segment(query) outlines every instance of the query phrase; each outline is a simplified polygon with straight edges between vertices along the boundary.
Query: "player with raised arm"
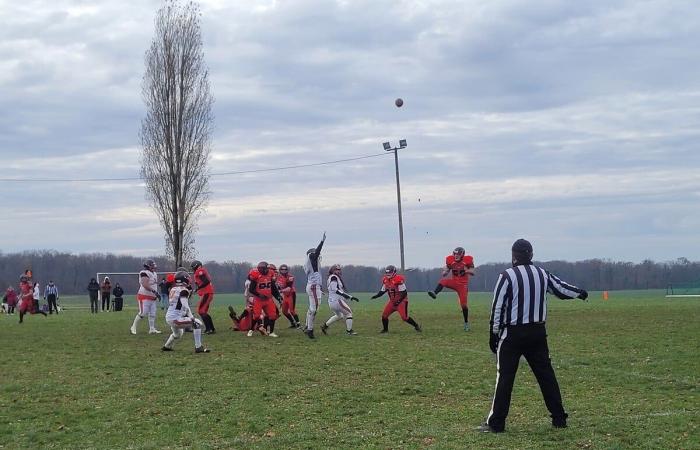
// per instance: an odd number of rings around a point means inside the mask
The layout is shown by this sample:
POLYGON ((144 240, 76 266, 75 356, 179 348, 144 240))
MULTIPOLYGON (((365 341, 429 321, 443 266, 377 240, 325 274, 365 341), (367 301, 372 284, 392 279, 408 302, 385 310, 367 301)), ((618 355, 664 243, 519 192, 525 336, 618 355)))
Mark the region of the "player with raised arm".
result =
POLYGON ((307 252, 304 268, 307 278, 307 284, 306 289, 309 299, 309 307, 307 311, 305 333, 311 339, 315 338, 313 330, 315 317, 322 298, 322 277, 319 271, 321 260, 321 251, 327 235, 324 231, 322 239, 316 248, 309 249, 307 252))
POLYGON ((171 328, 171 333, 162 348, 162 351, 172 351, 175 340, 180 339, 186 329, 191 328, 192 329, 195 345, 195 353, 207 353, 211 351, 204 347, 202 341, 202 330, 203 322, 199 319, 195 318, 189 305, 189 301, 192 293, 191 281, 189 275, 186 271, 179 271, 175 274, 174 285, 170 288, 169 295, 169 302, 168 309, 166 313, 166 321, 171 328))
MULTIPOLYGON (((254 297, 253 310, 253 318, 254 320, 253 329, 258 329, 261 327, 267 331, 268 336, 276 338, 278 335, 274 333, 275 322, 278 316, 277 307, 272 299, 274 297, 281 305, 282 299, 274 279, 274 274, 270 270, 267 262, 263 261, 258 264, 256 269, 251 270, 248 277, 250 281, 249 292, 254 297), (259 324, 262 320, 262 325, 259 324)), ((248 336, 253 336, 249 332, 248 336)))
POLYGON ((194 260, 191 264, 191 269, 194 275, 194 281, 197 292, 200 298, 197 311, 205 326, 204 334, 214 334, 216 331, 211 317, 208 313, 211 304, 214 298, 214 288, 209 273, 199 260, 194 260))
POLYGON ((328 329, 331 324, 339 320, 344 319, 346 323, 346 334, 350 336, 358 335, 353 329, 353 317, 351 309, 345 300, 350 300, 359 302, 358 298, 346 292, 342 276, 341 266, 335 263, 329 270, 329 276, 327 281, 328 291, 328 303, 331 310, 334 314, 321 326, 322 333, 327 334, 328 329))
POLYGON ((289 268, 287 264, 281 264, 276 278, 277 286, 283 298, 282 307, 282 314, 290 321, 290 328, 300 329, 300 321, 295 309, 296 300, 295 277, 289 273, 289 268))
POLYGON ((154 260, 150 259, 143 262, 143 268, 139 274, 140 285, 137 294, 137 298, 139 310, 130 329, 132 335, 137 335, 137 326, 143 317, 148 317, 149 327, 149 334, 159 334, 162 332, 155 328, 157 305, 157 300, 160 296, 158 289, 158 277, 155 271, 157 267, 154 260))
POLYGON ((428 294, 431 298, 435 299, 442 289, 446 287, 457 292, 458 297, 464 320, 464 330, 468 332, 470 328, 468 317, 468 289, 469 277, 474 275, 474 261, 472 255, 466 255, 464 248, 458 247, 454 249, 453 254, 446 257, 446 265, 442 272, 442 277, 433 291, 429 291, 428 294), (451 278, 446 277, 451 273, 451 278))
POLYGON ((389 316, 397 311, 403 321, 414 327, 417 332, 422 332, 421 327, 413 318, 408 315, 408 293, 403 275, 397 274, 396 266, 390 265, 385 268, 385 274, 382 279, 382 285, 379 291, 370 298, 375 299, 380 297, 387 293, 389 298, 382 313, 382 324, 383 328, 380 333, 388 333, 389 316))

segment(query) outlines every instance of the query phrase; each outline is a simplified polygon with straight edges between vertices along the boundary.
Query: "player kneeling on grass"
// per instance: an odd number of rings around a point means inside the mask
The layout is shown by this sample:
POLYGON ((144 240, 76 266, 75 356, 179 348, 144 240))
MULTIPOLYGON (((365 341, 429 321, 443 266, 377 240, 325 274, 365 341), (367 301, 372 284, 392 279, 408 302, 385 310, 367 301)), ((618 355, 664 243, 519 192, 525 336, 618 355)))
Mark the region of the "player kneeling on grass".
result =
POLYGON ((209 349, 205 348, 202 343, 202 327, 204 324, 201 320, 194 317, 189 305, 189 300, 192 292, 189 275, 185 271, 180 271, 175 276, 175 284, 170 288, 168 309, 166 313, 166 321, 171 328, 172 332, 161 349, 164 351, 172 351, 175 340, 181 338, 186 328, 192 328, 195 344, 195 353, 208 353, 209 349))
POLYGON ((329 276, 327 281, 328 291, 328 303, 330 308, 334 315, 327 320, 320 328, 325 335, 330 325, 338 320, 345 319, 346 325, 346 335, 358 335, 352 328, 353 323, 352 310, 344 300, 360 301, 357 297, 352 296, 346 292, 342 278, 341 266, 335 263, 329 270, 329 276))
POLYGON ((383 328, 380 333, 388 333, 389 316, 397 310, 403 321, 414 327, 417 332, 421 332, 421 327, 408 314, 408 293, 403 276, 398 274, 395 266, 390 265, 385 268, 385 274, 382 280, 382 286, 379 292, 370 298, 374 299, 378 298, 388 292, 389 299, 385 306, 382 316, 382 322, 383 328))

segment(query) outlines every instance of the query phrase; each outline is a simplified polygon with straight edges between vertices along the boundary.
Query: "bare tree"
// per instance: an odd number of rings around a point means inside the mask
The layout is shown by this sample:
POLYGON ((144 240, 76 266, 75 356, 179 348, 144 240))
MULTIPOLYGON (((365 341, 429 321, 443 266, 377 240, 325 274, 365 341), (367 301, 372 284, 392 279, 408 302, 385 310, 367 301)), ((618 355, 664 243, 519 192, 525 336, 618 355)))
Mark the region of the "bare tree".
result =
POLYGON ((194 238, 197 218, 204 210, 210 197, 208 164, 210 153, 213 118, 212 110, 213 98, 211 94, 207 67, 204 60, 199 7, 193 1, 182 6, 178 0, 167 0, 157 13, 155 21, 155 36, 145 56, 145 72, 142 83, 142 95, 148 112, 142 121, 139 136, 142 149, 141 175, 146 185, 146 195, 164 228, 167 250, 177 265, 194 256, 194 238))

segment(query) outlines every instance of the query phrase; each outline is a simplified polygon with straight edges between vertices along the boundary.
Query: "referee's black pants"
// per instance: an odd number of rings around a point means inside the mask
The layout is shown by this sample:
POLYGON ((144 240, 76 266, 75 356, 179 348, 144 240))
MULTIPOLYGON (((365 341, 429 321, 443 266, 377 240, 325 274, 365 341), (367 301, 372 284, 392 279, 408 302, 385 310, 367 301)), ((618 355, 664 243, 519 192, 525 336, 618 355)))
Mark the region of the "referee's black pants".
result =
POLYGON ((559 386, 550 360, 545 327, 543 323, 507 327, 501 336, 497 352, 497 378, 494 398, 487 422, 492 429, 500 431, 504 430, 506 418, 509 411, 513 386, 521 355, 525 357, 539 384, 546 406, 552 416, 552 424, 556 426, 565 426, 567 415, 564 410, 559 386))

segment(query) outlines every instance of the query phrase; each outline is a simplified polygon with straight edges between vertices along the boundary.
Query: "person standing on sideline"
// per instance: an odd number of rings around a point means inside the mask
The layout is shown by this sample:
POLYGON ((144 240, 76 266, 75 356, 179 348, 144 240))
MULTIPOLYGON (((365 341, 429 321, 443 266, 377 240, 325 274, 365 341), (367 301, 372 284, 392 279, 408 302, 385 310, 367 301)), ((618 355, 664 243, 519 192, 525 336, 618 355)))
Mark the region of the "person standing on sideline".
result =
POLYGON ((380 289, 371 299, 376 299, 387 293, 389 298, 386 304, 381 317, 383 329, 379 333, 388 333, 389 316, 397 311, 404 322, 414 327, 415 331, 422 332, 420 325, 411 318, 408 314, 408 293, 403 275, 399 275, 395 266, 390 265, 385 268, 385 274, 382 280, 382 285, 380 289))
POLYGON ((203 265, 201 261, 195 260, 191 264, 191 268, 193 275, 195 287, 200 298, 197 311, 205 326, 204 334, 215 334, 216 332, 212 319, 208 312, 214 298, 214 288, 209 273, 203 265))
POLYGON ((113 296, 114 296, 113 303, 112 311, 121 311, 123 307, 123 298, 124 290, 117 281, 112 292, 113 296))
POLYGON ((307 278, 307 284, 306 289, 309 299, 309 307, 307 311, 305 333, 311 339, 315 339, 314 332, 314 322, 317 311, 322 298, 322 277, 319 271, 321 260, 321 250, 326 238, 326 234, 324 231, 322 239, 316 248, 308 249, 304 268, 307 278))
POLYGON ((554 427, 564 429, 567 425, 567 415, 563 407, 560 389, 550 359, 545 324, 547 313, 547 292, 561 299, 579 298, 586 301, 588 295, 587 291, 567 283, 548 271, 532 263, 533 253, 532 245, 526 239, 518 239, 512 246, 512 267, 501 273, 496 282, 491 310, 489 346, 492 352, 496 354, 497 372, 495 392, 491 408, 485 423, 479 427, 479 431, 500 433, 504 431, 510 404, 512 390, 520 358, 524 356, 537 380, 554 427))
POLYGON ((8 314, 14 314, 18 299, 17 293, 12 286, 9 286, 6 291, 4 299, 6 300, 8 309, 8 314))
POLYGON ((157 306, 156 308, 157 299, 159 298, 157 273, 155 271, 157 267, 154 260, 150 259, 143 262, 143 267, 139 274, 139 279, 140 285, 137 294, 137 298, 139 310, 130 329, 131 334, 137 335, 137 325, 143 317, 147 317, 149 325, 149 334, 159 334, 162 332, 155 328, 156 316, 157 306))
POLYGON ((89 292, 90 303, 91 307, 91 313, 98 313, 99 309, 98 302, 98 293, 100 289, 100 285, 95 278, 91 278, 91 279, 87 287, 87 291, 89 292))
POLYGON ((100 293, 101 299, 101 307, 102 311, 109 311, 110 307, 110 298, 112 287, 109 277, 104 277, 103 281, 100 287, 102 292, 100 293))
POLYGON ((339 320, 345 320, 346 324, 346 334, 349 336, 354 336, 358 334, 353 330, 353 319, 352 310, 345 300, 349 300, 359 302, 358 298, 347 293, 342 278, 342 272, 340 264, 334 264, 329 270, 329 276, 327 281, 328 291, 328 303, 331 310, 334 314, 326 322, 321 325, 321 330, 325 336, 328 329, 331 324, 339 320))
POLYGON ((55 309, 57 314, 59 313, 57 305, 57 301, 59 298, 58 288, 51 279, 45 288, 43 297, 48 303, 49 314, 53 314, 53 310, 55 309))
POLYGON ((164 276, 158 284, 160 296, 161 309, 167 309, 169 306, 169 287, 165 277, 164 276))
POLYGON ((469 331, 470 327, 468 317, 468 289, 469 277, 474 275, 474 261, 472 255, 465 255, 465 250, 461 246, 454 249, 453 254, 446 257, 446 265, 442 272, 442 277, 433 291, 429 291, 428 295, 435 300, 441 290, 445 287, 452 289, 457 293, 464 320, 464 331, 469 331), (446 277, 451 273, 451 278, 446 277))

